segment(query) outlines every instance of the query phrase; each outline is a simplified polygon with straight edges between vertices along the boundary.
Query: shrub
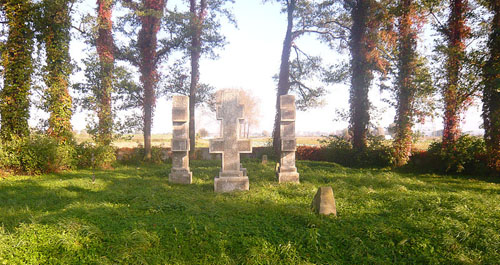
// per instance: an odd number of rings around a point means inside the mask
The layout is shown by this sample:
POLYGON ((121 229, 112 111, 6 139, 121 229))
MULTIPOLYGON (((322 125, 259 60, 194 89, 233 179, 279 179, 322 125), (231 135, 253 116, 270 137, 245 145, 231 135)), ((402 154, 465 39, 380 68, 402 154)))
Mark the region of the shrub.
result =
MULTIPOLYGON (((482 138, 467 135, 463 135, 458 139, 454 145, 449 145, 443 149, 442 142, 435 142, 430 145, 425 156, 428 157, 422 161, 427 162, 426 166, 427 166, 441 172, 460 173, 478 173, 486 169, 486 152, 485 143, 482 138)), ((419 157, 423 157, 421 153, 419 157)))
POLYGON ((322 161, 326 160, 325 159, 325 150, 323 147, 315 146, 297 146, 296 156, 298 160, 322 161))
POLYGON ((391 151, 390 147, 385 145, 383 141, 383 137, 377 136, 370 136, 368 140, 368 147, 363 150, 357 150, 353 148, 351 143, 347 138, 340 136, 329 136, 328 139, 323 141, 324 155, 326 161, 335 162, 345 166, 360 167, 386 167, 391 165, 392 159, 391 151))
POLYGON ((116 161, 115 148, 111 146, 107 146, 95 145, 90 142, 86 141, 76 146, 77 160, 77 166, 81 168, 100 168, 105 169, 110 168, 115 161, 116 161))
POLYGON ((144 160, 145 156, 144 147, 139 147, 130 149, 128 148, 123 148, 116 150, 120 158, 120 162, 127 164, 131 164, 136 165, 141 163, 146 162, 157 164, 163 163, 169 159, 168 154, 168 149, 156 146, 151 147, 151 160, 147 161, 144 160))
POLYGON ((0 166, 5 169, 32 174, 37 174, 61 171, 61 170, 70 169, 75 166, 75 150, 73 144, 59 144, 57 140, 51 137, 40 134, 35 134, 23 138, 15 137, 10 141, 2 143, 0 154, 0 166))

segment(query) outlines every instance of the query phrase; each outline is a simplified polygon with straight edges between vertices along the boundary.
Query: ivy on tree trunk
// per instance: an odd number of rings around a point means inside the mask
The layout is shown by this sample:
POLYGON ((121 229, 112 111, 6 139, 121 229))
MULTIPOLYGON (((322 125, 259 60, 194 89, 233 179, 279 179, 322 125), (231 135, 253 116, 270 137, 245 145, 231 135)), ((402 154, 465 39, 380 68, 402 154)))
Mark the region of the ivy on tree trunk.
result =
POLYGON ((470 29, 465 25, 466 21, 466 12, 468 8, 468 0, 452 0, 450 3, 450 13, 446 35, 448 43, 447 51, 446 74, 446 85, 443 90, 443 97, 445 106, 444 115, 443 144, 443 148, 449 145, 453 145, 460 136, 460 114, 463 109, 464 97, 468 93, 459 90, 460 73, 465 55, 465 40, 470 34, 470 29))
POLYGON ((372 68, 369 57, 377 45, 370 37, 368 32, 369 30, 367 23, 371 20, 370 15, 370 9, 372 4, 370 0, 357 0, 351 10, 352 25, 350 42, 349 43, 351 55, 351 68, 352 74, 351 79, 350 100, 349 98, 350 108, 350 129, 352 136, 352 143, 354 148, 361 151, 367 147, 367 137, 370 118, 369 112, 370 104, 368 97, 368 93, 371 82, 373 78, 372 68))
POLYGON ((5 13, 8 25, 8 36, 3 51, 2 58, 4 85, 0 93, 0 105, 1 125, 0 136, 2 140, 6 141, 11 140, 12 136, 16 136, 23 137, 29 135, 29 128, 28 124, 30 101, 30 89, 32 69, 33 32, 30 21, 32 4, 29 0, 12 0, 4 2, 2 8, 5 13))
POLYGON ((60 143, 65 143, 72 139, 72 127, 71 123, 72 111, 72 99, 68 92, 69 81, 69 77, 72 71, 71 59, 69 53, 71 23, 70 10, 71 1, 65 0, 54 0, 45 2, 45 17, 46 27, 43 35, 46 51, 46 63, 44 80, 47 86, 46 96, 47 94, 47 107, 50 114, 48 134, 59 140, 60 143))
POLYGON ((96 42, 101 68, 100 78, 100 89, 96 90, 97 104, 97 115, 98 119, 97 138, 96 140, 98 144, 106 146, 110 145, 112 141, 113 119, 112 114, 112 106, 111 95, 113 88, 114 46, 114 42, 112 32, 112 0, 97 0, 98 10, 98 34, 96 42))
POLYGON ((394 166, 400 166, 405 165, 408 161, 411 154, 413 118, 416 88, 414 82, 416 71, 416 63, 417 55, 416 51, 417 41, 417 34, 414 23, 415 13, 414 4, 412 0, 402 0, 400 4, 401 10, 401 14, 398 27, 398 73, 396 82, 397 98, 396 130, 394 144, 394 166))
POLYGON ((144 15, 140 16, 141 26, 138 37, 138 45, 140 56, 140 71, 141 75, 140 80, 143 85, 144 94, 143 101, 143 131, 144 139, 145 159, 147 160, 151 159, 151 133, 153 112, 156 100, 155 89, 159 78, 157 71, 157 34, 160 29, 161 19, 163 15, 163 9, 165 5, 165 0, 145 0, 143 3, 145 9, 141 11, 144 15))
POLYGON ((485 133, 484 136, 486 144, 488 164, 491 169, 496 172, 500 172, 500 0, 494 0, 490 2, 494 15, 492 19, 491 26, 492 31, 489 37, 488 45, 489 51, 489 58, 485 65, 483 70, 484 76, 483 107, 483 116, 485 133))

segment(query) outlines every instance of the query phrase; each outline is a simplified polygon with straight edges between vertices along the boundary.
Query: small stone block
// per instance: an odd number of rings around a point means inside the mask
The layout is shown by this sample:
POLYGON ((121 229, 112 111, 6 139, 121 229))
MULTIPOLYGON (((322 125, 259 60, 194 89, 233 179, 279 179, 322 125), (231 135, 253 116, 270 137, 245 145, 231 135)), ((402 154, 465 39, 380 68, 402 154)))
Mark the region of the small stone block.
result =
POLYGON ((296 140, 294 139, 282 139, 282 151, 288 151, 293 152, 291 151, 296 151, 296 140))
POLYGON ((172 121, 175 122, 187 122, 189 118, 188 111, 187 109, 183 108, 173 108, 172 111, 172 121))
POLYGON ((189 151, 189 146, 188 139, 177 139, 173 138, 172 141, 172 151, 189 151))
POLYGON ((192 182, 192 172, 186 171, 175 171, 170 174, 169 175, 169 182, 179 184, 191 184, 192 182))
POLYGON ((281 121, 294 121, 296 118, 296 110, 294 109, 281 109, 281 121))
POLYGON ((238 146, 238 151, 241 153, 252 153, 252 149, 251 140, 247 139, 243 139, 245 140, 238 140, 237 144, 238 146))
POLYGON ((299 173, 295 172, 280 172, 276 175, 278 175, 278 179, 279 183, 300 183, 299 178, 299 173))
POLYGON ((209 142, 209 153, 222 153, 224 150, 224 143, 223 139, 211 139, 209 142))
POLYGON ((293 95, 281 95, 280 98, 280 108, 283 109, 295 109, 295 96, 293 95))
POLYGON ((317 192, 312 202, 311 207, 317 214, 328 215, 333 214, 335 217, 337 214, 336 209, 335 198, 334 200, 333 189, 330 187, 320 187, 317 192))
POLYGON ((267 164, 268 160, 268 156, 267 155, 263 155, 262 158, 262 163, 263 165, 267 164))
POLYGON ((249 190, 249 181, 248 177, 216 177, 214 180, 214 188, 215 192, 225 192, 240 191, 244 191, 249 190))
POLYGON ((285 122, 282 121, 280 127, 281 136, 284 138, 295 138, 295 122, 291 121, 285 122))

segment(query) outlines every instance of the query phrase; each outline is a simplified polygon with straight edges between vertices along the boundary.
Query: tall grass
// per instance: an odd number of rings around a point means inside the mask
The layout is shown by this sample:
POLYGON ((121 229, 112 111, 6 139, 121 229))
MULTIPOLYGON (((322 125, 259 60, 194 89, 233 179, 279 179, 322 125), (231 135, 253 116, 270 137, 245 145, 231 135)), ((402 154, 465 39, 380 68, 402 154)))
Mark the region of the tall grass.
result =
POLYGON ((302 184, 279 185, 276 181, 272 162, 265 165, 250 160, 244 162, 250 178, 250 191, 221 194, 213 193, 213 177, 218 173, 220 161, 192 161, 193 185, 175 185, 167 183, 171 164, 161 165, 122 166, 110 171, 96 171, 94 184, 91 171, 85 170, 31 177, 18 176, 0 180, 0 264, 274 264, 295 264, 428 263, 496 264, 500 258, 500 185, 489 180, 480 180, 434 175, 403 174, 384 170, 352 169, 325 162, 297 162, 302 184), (337 205, 338 217, 317 216, 310 209, 310 204, 318 186, 333 186, 337 205))

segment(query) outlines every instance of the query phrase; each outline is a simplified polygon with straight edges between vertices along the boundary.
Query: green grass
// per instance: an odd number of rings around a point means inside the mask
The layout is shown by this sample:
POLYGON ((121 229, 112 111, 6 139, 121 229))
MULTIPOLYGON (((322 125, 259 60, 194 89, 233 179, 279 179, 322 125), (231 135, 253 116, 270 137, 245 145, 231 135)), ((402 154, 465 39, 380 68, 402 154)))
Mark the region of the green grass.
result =
POLYGON ((192 264, 355 264, 368 263, 387 264, 391 263, 434 264, 440 263, 471 264, 496 264, 500 259, 500 184, 489 181, 436 175, 420 175, 399 173, 383 170, 345 168, 331 163, 298 161, 297 166, 301 175, 301 185, 280 185, 275 181, 273 164, 262 165, 256 161, 245 161, 250 180, 250 191, 227 194, 213 193, 213 178, 219 170, 219 161, 191 161, 194 185, 172 185, 167 182, 170 164, 154 166, 121 166, 112 171, 97 171, 95 185, 91 182, 92 171, 86 170, 32 177, 20 176, 0 180, 0 264, 192 264), (310 204, 318 186, 333 186, 337 205, 338 217, 317 216, 310 211, 310 204))

